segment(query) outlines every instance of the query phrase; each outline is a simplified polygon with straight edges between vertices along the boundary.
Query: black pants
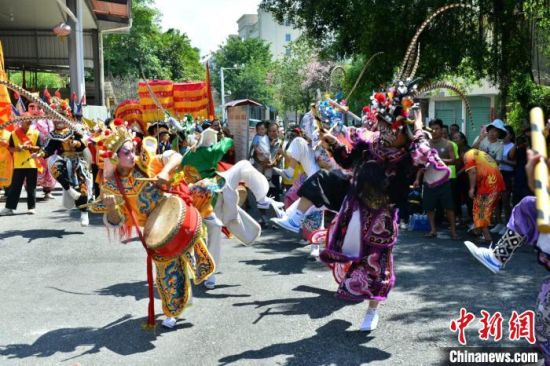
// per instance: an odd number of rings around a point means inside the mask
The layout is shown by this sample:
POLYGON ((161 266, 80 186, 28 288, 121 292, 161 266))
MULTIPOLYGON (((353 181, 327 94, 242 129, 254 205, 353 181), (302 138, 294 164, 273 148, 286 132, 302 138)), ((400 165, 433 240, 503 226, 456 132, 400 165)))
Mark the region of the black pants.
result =
POLYGON ((93 194, 95 198, 98 198, 100 194, 100 187, 98 183, 96 182, 97 178, 97 175, 99 171, 99 168, 97 164, 92 164, 91 166, 92 170, 93 180, 93 194))
POLYGON ((34 209, 36 204, 37 168, 24 168, 22 169, 14 169, 13 174, 12 183, 9 189, 6 204, 6 208, 14 210, 16 209, 19 201, 23 185, 26 179, 27 187, 27 205, 28 209, 34 209))
POLYGON ((320 207, 324 206, 333 211, 339 211, 342 204, 351 186, 351 176, 346 174, 339 170, 325 171, 327 170, 320 170, 308 178, 303 184, 298 191, 298 196, 306 198, 312 202, 316 207, 320 207))

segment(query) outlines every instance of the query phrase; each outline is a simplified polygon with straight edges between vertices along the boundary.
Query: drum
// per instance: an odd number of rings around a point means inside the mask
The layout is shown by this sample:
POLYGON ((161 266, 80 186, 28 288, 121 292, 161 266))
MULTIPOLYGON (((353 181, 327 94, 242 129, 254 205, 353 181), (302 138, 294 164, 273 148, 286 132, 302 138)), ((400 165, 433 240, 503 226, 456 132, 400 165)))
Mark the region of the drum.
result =
POLYGON ((163 257, 175 257, 180 255, 193 246, 196 239, 199 234, 202 223, 200 215, 195 207, 187 205, 179 196, 173 195, 166 195, 160 201, 147 219, 144 229, 144 234, 145 242, 148 248, 153 251, 155 255, 163 257))

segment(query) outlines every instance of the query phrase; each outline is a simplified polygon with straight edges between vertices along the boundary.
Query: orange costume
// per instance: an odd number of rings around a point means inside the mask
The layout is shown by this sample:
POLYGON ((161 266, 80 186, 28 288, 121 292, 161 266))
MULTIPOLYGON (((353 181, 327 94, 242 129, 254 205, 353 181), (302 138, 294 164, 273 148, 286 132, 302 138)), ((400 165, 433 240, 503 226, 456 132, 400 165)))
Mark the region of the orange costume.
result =
POLYGON ((464 170, 468 171, 474 168, 476 169, 476 193, 473 204, 473 215, 474 225, 476 228, 489 227, 492 214, 501 192, 505 190, 504 180, 496 162, 490 155, 483 151, 475 149, 472 149, 464 154, 464 170))

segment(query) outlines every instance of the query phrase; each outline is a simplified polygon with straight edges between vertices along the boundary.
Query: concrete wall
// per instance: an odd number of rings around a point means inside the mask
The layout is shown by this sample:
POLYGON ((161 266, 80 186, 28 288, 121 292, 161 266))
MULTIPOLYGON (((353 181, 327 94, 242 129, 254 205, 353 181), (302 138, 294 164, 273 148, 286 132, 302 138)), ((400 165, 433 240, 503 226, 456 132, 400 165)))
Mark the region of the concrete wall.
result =
POLYGON ((270 49, 272 54, 275 59, 280 59, 285 55, 286 47, 290 41, 295 41, 303 33, 298 29, 294 29, 293 27, 278 23, 270 13, 263 10, 259 9, 257 14, 245 14, 237 21, 239 29, 238 33, 242 39, 259 38, 270 44, 270 49))

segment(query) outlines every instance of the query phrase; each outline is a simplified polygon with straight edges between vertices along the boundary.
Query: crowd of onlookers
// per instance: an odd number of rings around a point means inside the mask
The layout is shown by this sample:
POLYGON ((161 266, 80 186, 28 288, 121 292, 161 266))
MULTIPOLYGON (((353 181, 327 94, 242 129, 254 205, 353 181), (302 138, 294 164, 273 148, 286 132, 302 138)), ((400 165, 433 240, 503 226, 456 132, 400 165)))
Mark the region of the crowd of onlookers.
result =
MULTIPOLYGON (((457 233, 457 228, 463 228, 471 234, 477 235, 481 241, 492 241, 492 234, 503 234, 513 206, 526 196, 534 194, 529 189, 524 167, 527 161, 527 152, 530 142, 530 129, 516 130, 499 119, 481 128, 479 135, 470 142, 457 124, 446 125, 439 119, 432 119, 426 129, 431 145, 450 169, 449 182, 435 187, 430 187, 423 182, 423 170, 412 166, 409 174, 410 184, 409 199, 397 203, 400 213, 400 227, 405 230, 408 226, 409 217, 416 213, 425 212, 429 220, 430 230, 425 236, 434 238, 447 236, 438 232, 438 228, 448 227, 452 239, 461 239, 457 233)), ((293 138, 304 135, 301 127, 291 127, 286 131, 277 122, 259 122, 256 127, 256 135, 253 139, 249 153, 249 157, 254 166, 267 177, 270 183, 270 195, 281 201, 284 193, 300 175, 301 171, 297 168, 292 179, 280 176, 275 168, 284 168, 285 152, 293 138)))

